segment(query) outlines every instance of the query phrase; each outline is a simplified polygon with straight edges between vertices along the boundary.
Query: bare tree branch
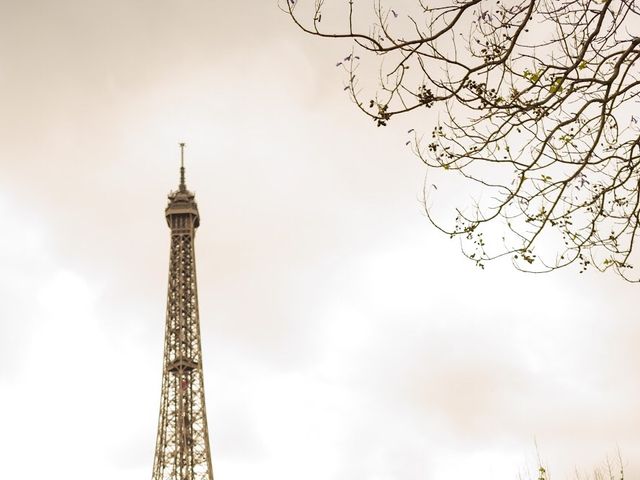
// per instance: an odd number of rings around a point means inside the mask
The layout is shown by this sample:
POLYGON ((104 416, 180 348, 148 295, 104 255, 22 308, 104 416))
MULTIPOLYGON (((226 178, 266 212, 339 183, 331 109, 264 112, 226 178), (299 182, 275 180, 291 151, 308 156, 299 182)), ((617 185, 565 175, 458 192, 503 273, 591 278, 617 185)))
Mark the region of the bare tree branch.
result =
POLYGON ((634 111, 640 90, 640 10, 634 0, 433 0, 397 0, 393 9, 376 0, 371 3, 334 0, 316 1, 309 11, 305 2, 288 0, 283 8, 303 31, 318 36, 353 40, 353 52, 340 63, 347 73, 347 89, 358 108, 382 127, 398 115, 418 115, 420 110, 438 107, 439 117, 434 123, 430 141, 424 141, 413 128, 411 142, 415 154, 429 167, 458 177, 466 194, 481 192, 463 207, 457 207, 452 219, 443 218, 433 189, 425 188, 425 206, 429 219, 442 231, 461 240, 464 254, 481 266, 490 260, 509 255, 517 269, 542 272, 578 263, 581 272, 591 266, 601 270, 613 269, 630 281, 640 281, 640 274, 632 274, 639 255, 634 246, 640 218, 640 115, 634 111), (363 62, 377 63, 379 75, 373 87, 363 62), (310 11, 313 16, 311 23, 305 22, 310 11), (344 18, 345 30, 338 28, 344 18))

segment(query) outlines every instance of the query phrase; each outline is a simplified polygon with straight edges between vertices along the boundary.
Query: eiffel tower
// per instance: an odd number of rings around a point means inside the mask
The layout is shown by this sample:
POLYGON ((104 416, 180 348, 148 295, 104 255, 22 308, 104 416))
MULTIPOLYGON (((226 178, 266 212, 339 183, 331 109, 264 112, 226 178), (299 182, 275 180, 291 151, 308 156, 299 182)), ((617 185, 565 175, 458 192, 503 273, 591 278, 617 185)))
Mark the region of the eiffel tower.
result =
POLYGON ((168 205, 165 210, 166 219, 171 232, 171 238, 162 384, 160 409, 152 480, 213 480, 205 403, 194 247, 195 230, 201 223, 194 194, 187 189, 185 183, 184 150, 185 143, 181 143, 180 183, 178 189, 168 195, 168 205))

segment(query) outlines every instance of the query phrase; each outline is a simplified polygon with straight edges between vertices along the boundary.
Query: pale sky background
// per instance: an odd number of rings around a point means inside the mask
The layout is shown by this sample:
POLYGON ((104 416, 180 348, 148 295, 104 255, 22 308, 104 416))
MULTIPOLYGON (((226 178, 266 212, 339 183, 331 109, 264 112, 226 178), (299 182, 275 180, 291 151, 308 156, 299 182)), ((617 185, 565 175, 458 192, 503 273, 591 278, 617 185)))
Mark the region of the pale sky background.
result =
POLYGON ((425 170, 404 146, 407 127, 400 123, 381 130, 357 112, 342 90, 342 73, 334 64, 350 49, 346 43, 321 41, 301 34, 271 0, 227 2, 210 0, 0 1, 0 406, 0 477, 10 479, 131 480, 151 477, 160 391, 169 234, 163 215, 167 193, 178 185, 178 142, 187 141, 187 185, 196 192, 202 220, 196 241, 207 404, 216 480, 354 480, 513 480, 536 462, 536 447, 555 479, 575 478, 574 470, 589 472, 622 452, 629 479, 640 476, 639 286, 627 284, 613 274, 578 274, 575 269, 539 276, 516 273, 508 262, 489 264, 484 272, 462 258, 457 242, 441 236, 426 220, 419 205, 425 170))

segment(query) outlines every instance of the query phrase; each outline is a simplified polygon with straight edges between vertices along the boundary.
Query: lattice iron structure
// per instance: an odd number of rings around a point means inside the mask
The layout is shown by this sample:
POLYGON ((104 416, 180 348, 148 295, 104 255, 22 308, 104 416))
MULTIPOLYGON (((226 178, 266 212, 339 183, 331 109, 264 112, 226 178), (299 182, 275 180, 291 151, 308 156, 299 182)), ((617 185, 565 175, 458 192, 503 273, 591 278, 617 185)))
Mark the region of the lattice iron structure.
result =
POLYGON ((182 142, 181 147, 180 187, 168 196, 169 201, 165 211, 166 220, 171 231, 171 239, 163 368, 161 400, 152 480, 213 480, 205 403, 194 247, 195 232, 200 221, 194 194, 187 189, 185 184, 184 147, 182 142))

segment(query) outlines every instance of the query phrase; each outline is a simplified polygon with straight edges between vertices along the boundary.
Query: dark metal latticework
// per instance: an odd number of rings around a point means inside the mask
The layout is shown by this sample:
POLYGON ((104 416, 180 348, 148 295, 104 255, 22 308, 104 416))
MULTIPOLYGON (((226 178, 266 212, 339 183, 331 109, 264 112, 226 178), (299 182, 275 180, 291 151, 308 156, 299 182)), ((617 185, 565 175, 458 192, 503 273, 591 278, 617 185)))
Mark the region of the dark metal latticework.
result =
MULTIPOLYGON (((169 194, 169 202, 165 212, 168 225, 171 230, 171 239, 161 400, 152 480, 213 480, 205 404, 194 246, 195 231, 199 224, 199 215, 194 194, 185 188, 184 165, 182 162, 179 189, 169 194)), ((181 148, 183 154, 184 144, 180 144, 181 148)))

